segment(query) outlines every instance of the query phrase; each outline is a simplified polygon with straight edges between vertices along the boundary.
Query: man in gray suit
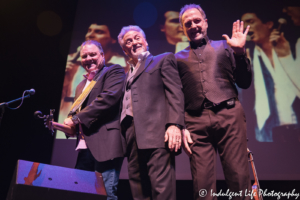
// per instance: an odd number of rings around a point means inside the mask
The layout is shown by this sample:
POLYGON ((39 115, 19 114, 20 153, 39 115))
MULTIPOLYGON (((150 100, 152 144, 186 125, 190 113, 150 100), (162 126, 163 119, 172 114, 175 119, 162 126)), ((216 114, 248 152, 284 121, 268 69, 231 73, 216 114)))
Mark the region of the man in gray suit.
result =
POLYGON ((177 68, 176 59, 172 53, 167 53, 155 56, 151 55, 148 50, 148 45, 144 31, 137 26, 123 27, 118 37, 118 40, 124 52, 130 59, 131 68, 127 74, 124 89, 125 94, 123 98, 121 116, 121 129, 126 138, 127 148, 129 180, 133 197, 135 199, 151 199, 176 200, 176 183, 174 167, 174 152, 177 152, 181 145, 181 130, 184 124, 184 102, 181 84, 177 68))

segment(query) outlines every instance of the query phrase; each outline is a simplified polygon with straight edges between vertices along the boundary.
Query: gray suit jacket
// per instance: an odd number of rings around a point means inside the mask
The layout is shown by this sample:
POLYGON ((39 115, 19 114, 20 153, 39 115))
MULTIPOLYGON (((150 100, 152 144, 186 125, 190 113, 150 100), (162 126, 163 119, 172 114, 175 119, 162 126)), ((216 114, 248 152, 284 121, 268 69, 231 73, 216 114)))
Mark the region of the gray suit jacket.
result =
MULTIPOLYGON (((149 55, 141 64, 141 65, 137 71, 130 87, 131 89, 132 102, 133 116, 136 134, 136 138, 139 149, 161 148, 165 148, 164 137, 168 124, 177 124, 183 126, 184 124, 184 99, 181 82, 178 73, 176 60, 173 53, 165 53, 155 56, 149 55)), ((124 84, 124 91, 129 87, 124 84)))

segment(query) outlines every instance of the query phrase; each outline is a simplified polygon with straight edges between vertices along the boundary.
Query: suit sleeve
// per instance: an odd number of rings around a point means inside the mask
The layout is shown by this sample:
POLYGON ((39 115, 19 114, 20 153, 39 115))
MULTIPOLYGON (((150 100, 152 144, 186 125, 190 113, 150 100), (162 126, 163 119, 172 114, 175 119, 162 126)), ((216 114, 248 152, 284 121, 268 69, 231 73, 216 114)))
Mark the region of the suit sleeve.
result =
POLYGON ((239 56, 234 54, 232 49, 229 46, 227 50, 227 47, 226 49, 229 53, 229 57, 235 68, 234 67, 234 72, 233 77, 234 75, 235 82, 239 88, 246 89, 250 87, 252 80, 252 72, 250 60, 245 56, 247 55, 239 55, 239 56))
POLYGON ((240 88, 245 89, 249 88, 251 84, 252 80, 252 73, 250 61, 246 56, 247 55, 238 56, 234 55, 236 66, 235 73, 234 71, 235 81, 236 83, 240 88))
POLYGON ((80 120, 81 124, 85 125, 88 129, 94 121, 104 119, 110 114, 110 111, 112 107, 119 107, 119 103, 123 92, 122 93, 122 88, 124 83, 125 77, 125 73, 123 68, 119 65, 115 65, 107 72, 106 73, 102 91, 100 93, 97 97, 91 104, 86 106, 83 110, 80 111, 77 115, 80 120))
POLYGON ((174 54, 170 53, 164 59, 164 61, 161 70, 162 79, 165 87, 165 93, 168 103, 168 118, 167 123, 170 124, 177 124, 183 126, 184 126, 184 96, 182 90, 182 86, 178 71, 177 64, 174 54))

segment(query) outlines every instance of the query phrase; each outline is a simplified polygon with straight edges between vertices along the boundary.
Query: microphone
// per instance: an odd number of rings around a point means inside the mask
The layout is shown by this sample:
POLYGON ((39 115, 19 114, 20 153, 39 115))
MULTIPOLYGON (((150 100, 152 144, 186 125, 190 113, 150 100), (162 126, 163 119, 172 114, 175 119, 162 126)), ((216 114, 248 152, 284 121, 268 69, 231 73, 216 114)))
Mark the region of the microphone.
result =
MULTIPOLYGON (((280 30, 282 26, 282 25, 287 24, 287 20, 283 18, 279 18, 278 21, 279 24, 277 29, 276 29, 279 33, 280 31, 280 30)), ((273 46, 276 46, 278 44, 276 43, 278 42, 274 41, 272 42, 273 46)))
POLYGON ((251 35, 249 33, 249 31, 246 37, 246 40, 247 42, 251 41, 251 35))
POLYGON ((31 94, 29 95, 34 95, 35 94, 35 90, 33 89, 29 89, 31 90, 25 90, 25 92, 31 94))
POLYGON ((279 24, 277 30, 280 31, 281 27, 283 24, 287 24, 287 20, 283 18, 279 18, 278 21, 279 24))

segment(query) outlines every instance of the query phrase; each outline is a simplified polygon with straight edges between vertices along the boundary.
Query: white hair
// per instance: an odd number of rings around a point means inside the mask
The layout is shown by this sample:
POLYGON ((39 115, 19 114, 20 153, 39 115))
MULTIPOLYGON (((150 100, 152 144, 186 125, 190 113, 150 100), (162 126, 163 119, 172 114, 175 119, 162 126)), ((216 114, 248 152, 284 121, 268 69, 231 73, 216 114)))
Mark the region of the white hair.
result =
POLYGON ((144 31, 138 26, 131 25, 123 27, 119 35, 118 36, 118 41, 121 47, 123 48, 124 43, 123 39, 126 33, 130 31, 135 31, 141 33, 145 40, 146 40, 146 37, 144 31))

